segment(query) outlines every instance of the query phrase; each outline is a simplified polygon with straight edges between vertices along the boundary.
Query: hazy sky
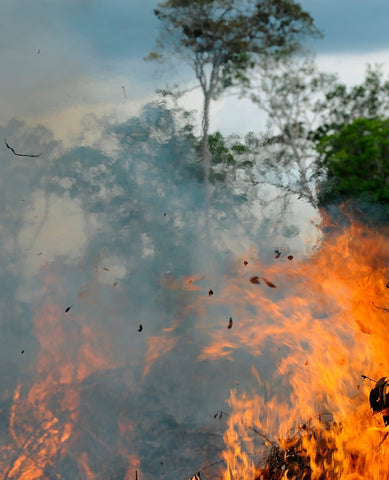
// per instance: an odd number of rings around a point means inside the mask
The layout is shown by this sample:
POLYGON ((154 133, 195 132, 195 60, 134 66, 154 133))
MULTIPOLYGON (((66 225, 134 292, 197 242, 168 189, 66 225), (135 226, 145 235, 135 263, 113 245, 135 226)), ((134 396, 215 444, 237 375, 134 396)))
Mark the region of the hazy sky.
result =
MULTIPOLYGON (((108 114, 123 118, 135 110, 144 100, 153 96, 155 89, 176 82, 181 72, 180 65, 173 71, 143 62, 142 58, 149 52, 158 33, 158 23, 153 14, 154 1, 118 0, 58 0, 51 2, 45 0, 27 1, 2 0, 0 8, 1 19, 0 54, 2 69, 0 91, 2 98, 0 122, 5 122, 14 116, 26 120, 40 119, 52 127, 56 124, 61 131, 74 131, 83 115, 91 112, 97 115, 108 114)), ((387 23, 389 16, 389 4, 384 0, 342 0, 303 0, 302 4, 313 16, 318 26, 324 33, 324 38, 314 42, 313 46, 318 55, 319 64, 324 69, 337 72, 348 82, 359 81, 362 77, 367 62, 385 63, 389 49, 387 37, 387 23)), ((249 129, 256 130, 258 111, 248 101, 220 100, 214 107, 213 119, 215 127, 229 131, 249 129), (237 109, 241 118, 237 121, 237 109)), ((186 100, 190 107, 197 107, 201 97, 195 93, 186 100)))

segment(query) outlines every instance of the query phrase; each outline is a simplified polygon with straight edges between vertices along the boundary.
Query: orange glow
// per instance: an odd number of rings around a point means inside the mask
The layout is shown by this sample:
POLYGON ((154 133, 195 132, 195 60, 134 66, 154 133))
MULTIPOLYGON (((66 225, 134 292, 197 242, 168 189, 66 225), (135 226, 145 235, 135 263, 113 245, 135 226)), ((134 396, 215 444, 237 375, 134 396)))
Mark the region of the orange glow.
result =
MULTIPOLYGON (((65 315, 64 309, 53 303, 46 303, 36 313, 33 320, 34 332, 40 344, 40 352, 34 368, 36 373, 33 381, 29 384, 19 384, 15 390, 9 420, 9 435, 11 443, 5 446, 0 446, 0 479, 31 480, 46 480, 65 478, 58 473, 57 465, 67 457, 71 459, 74 478, 93 480, 100 477, 99 472, 93 471, 93 463, 88 457, 88 453, 78 447, 84 443, 79 440, 84 436, 107 449, 112 448, 106 445, 103 439, 94 434, 80 414, 83 407, 81 396, 85 388, 84 383, 91 375, 119 367, 114 361, 110 345, 98 324, 90 326, 87 319, 72 312, 71 316, 65 315)), ((59 281, 50 273, 46 277, 48 294, 58 295, 59 281)), ((126 454, 118 439, 118 449, 122 448, 124 458, 128 457, 129 470, 137 461, 136 456, 128 454, 129 443, 126 454)), ((128 427, 123 432, 123 439, 129 440, 128 427)))
MULTIPOLYGON (((234 328, 228 333, 222 323, 208 333, 210 340, 200 353, 200 360, 226 358, 233 361, 239 350, 251 353, 257 370, 254 392, 239 394, 233 389, 229 400, 231 412, 224 438, 226 444, 224 480, 269 478, 259 468, 260 459, 269 454, 271 446, 277 445, 284 453, 299 442, 301 455, 308 459, 312 471, 309 478, 351 480, 389 478, 389 439, 384 439, 385 429, 381 414, 373 415, 369 402, 369 391, 375 384, 360 377, 362 373, 376 380, 389 374, 389 312, 376 306, 389 308, 389 246, 387 230, 369 230, 366 226, 353 224, 343 230, 339 229, 325 235, 319 249, 309 258, 271 258, 267 262, 251 259, 247 267, 240 258, 215 300, 221 305, 230 305, 234 320, 234 328), (321 432, 314 435, 304 434, 303 426, 307 421, 311 432, 321 432), (262 281, 254 285, 249 279, 256 275, 262 281), (323 423, 323 414, 330 416, 333 421, 323 423), (301 431, 299 436, 293 436, 295 431, 301 431)), ((304 478, 290 473, 286 464, 281 478, 304 478)))

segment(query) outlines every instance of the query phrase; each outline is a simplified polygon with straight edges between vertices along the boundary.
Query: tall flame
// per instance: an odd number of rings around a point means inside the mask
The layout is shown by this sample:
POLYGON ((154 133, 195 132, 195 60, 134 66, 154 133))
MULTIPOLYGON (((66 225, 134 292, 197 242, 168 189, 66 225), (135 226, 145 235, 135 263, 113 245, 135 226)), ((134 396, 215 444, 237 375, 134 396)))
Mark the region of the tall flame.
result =
POLYGON ((225 357, 233 361, 239 350, 248 352, 254 357, 258 387, 249 394, 238 394, 235 389, 228 400, 231 410, 225 435, 226 449, 223 455, 227 465, 223 479, 286 478, 338 479, 345 480, 389 478, 389 442, 381 415, 372 415, 369 403, 369 392, 375 383, 361 379, 361 373, 377 380, 389 373, 389 300, 389 246, 387 229, 373 230, 356 222, 342 230, 338 229, 326 234, 320 247, 311 258, 300 259, 280 255, 268 265, 258 259, 245 262, 241 258, 235 266, 235 271, 215 301, 232 306, 234 317, 234 328, 226 341, 226 331, 219 328, 212 331, 210 343, 203 348, 200 359, 225 357), (293 472, 284 458, 297 442, 300 455, 308 460, 309 478, 293 472), (266 477, 260 461, 268 458, 276 445, 283 458, 282 465, 283 476, 266 477), (249 281, 255 275, 259 281, 249 281), (332 419, 323 422, 324 415, 332 419))

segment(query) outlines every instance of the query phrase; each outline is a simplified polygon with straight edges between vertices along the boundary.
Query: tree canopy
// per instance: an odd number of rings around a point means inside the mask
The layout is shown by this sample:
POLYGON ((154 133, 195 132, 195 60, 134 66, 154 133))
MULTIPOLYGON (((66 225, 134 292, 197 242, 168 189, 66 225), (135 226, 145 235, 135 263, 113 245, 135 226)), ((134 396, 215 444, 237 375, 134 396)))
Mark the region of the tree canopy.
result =
POLYGON ((158 38, 155 51, 151 52, 147 59, 166 59, 166 55, 180 55, 193 69, 201 87, 204 99, 202 121, 202 154, 204 166, 204 176, 207 184, 209 178, 210 156, 208 137, 210 101, 231 85, 249 83, 248 69, 254 68, 259 55, 271 52, 279 54, 295 50, 300 44, 301 38, 306 35, 319 35, 318 31, 314 25, 312 17, 297 3, 292 0, 250 0, 243 2, 239 0, 168 0, 159 4, 154 12, 162 24, 161 34, 158 38))
POLYGON ((349 124, 344 125, 338 132, 323 136, 319 142, 317 148, 327 172, 328 179, 323 189, 322 200, 327 200, 337 196, 358 197, 369 201, 389 203, 389 119, 371 118, 359 118, 349 124))
POLYGON ((253 59, 256 54, 268 53, 270 49, 290 50, 298 46, 302 35, 319 34, 310 15, 302 9, 300 5, 292 0, 266 0, 242 2, 235 0, 168 0, 160 3, 154 12, 163 25, 163 30, 157 41, 157 50, 150 54, 150 58, 162 58, 163 50, 182 56, 192 65, 203 89, 214 93, 221 80, 223 87, 230 86, 233 80, 248 81, 244 74, 248 68, 254 66, 253 59), (207 65, 212 67, 211 78, 207 79, 204 72, 207 65))

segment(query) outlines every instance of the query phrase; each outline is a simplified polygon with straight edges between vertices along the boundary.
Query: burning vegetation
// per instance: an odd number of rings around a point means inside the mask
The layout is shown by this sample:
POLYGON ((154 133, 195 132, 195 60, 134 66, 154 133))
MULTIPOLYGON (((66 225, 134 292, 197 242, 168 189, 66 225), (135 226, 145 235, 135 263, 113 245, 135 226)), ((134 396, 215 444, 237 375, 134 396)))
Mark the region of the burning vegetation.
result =
MULTIPOLYGON (((386 308, 376 309, 375 304, 388 304, 387 288, 389 249, 386 230, 370 230, 354 223, 343 230, 331 228, 313 257, 299 262, 267 265, 259 261, 252 268, 266 272, 286 294, 271 300, 263 290, 260 295, 251 287, 243 289, 243 282, 237 278, 227 281, 226 295, 238 299, 234 315, 240 320, 235 332, 235 341, 228 344, 228 356, 232 361, 237 351, 245 348, 261 361, 263 351, 267 351, 267 362, 276 364, 271 378, 263 366, 252 370, 259 384, 256 392, 240 394, 232 389, 229 403, 232 412, 227 421, 228 428, 224 436, 226 447, 223 457, 226 463, 223 479, 287 480, 345 480, 380 479, 389 477, 389 448, 388 433, 389 391, 387 378, 381 376, 389 371, 389 366, 385 353, 388 349, 388 314, 386 308), (379 382, 361 372, 367 372, 379 382)), ((212 341, 203 351, 203 358, 226 356, 226 346, 216 331, 212 341)))
MULTIPOLYGON (((143 378, 147 378, 152 368, 179 345, 178 334, 187 315, 194 316, 202 343, 198 355, 199 362, 237 362, 240 355, 248 356, 253 366, 250 377, 256 386, 249 386, 237 378, 228 401, 229 412, 219 410, 213 417, 224 429, 224 446, 220 461, 207 457, 209 450, 203 449, 204 461, 193 478, 233 480, 373 480, 389 477, 389 391, 387 351, 389 347, 388 286, 389 248, 386 229, 368 230, 365 226, 351 223, 343 229, 330 227, 314 254, 291 262, 287 255, 260 259, 250 253, 250 263, 240 257, 221 280, 214 275, 211 282, 218 294, 211 295, 206 276, 200 275, 164 281, 163 285, 175 299, 182 292, 182 305, 172 323, 157 335, 147 337, 148 328, 139 323, 137 339, 146 338, 147 346, 143 354, 143 378), (207 312, 227 307, 231 313, 211 322, 207 312)), ((154 429, 159 420, 154 414, 153 420, 131 417, 128 366, 117 360, 114 346, 105 341, 104 327, 91 323, 79 309, 64 308, 62 304, 46 303, 34 316, 34 331, 41 346, 35 374, 30 384, 18 382, 9 411, 8 435, 0 448, 0 479, 34 479, 69 478, 68 474, 89 480, 100 478, 146 479, 136 429, 154 429), (99 400, 108 395, 106 386, 114 399, 115 411, 100 409, 99 400)), ((48 270, 46 282, 49 298, 56 287, 54 276, 48 270)), ((162 473, 169 473, 164 460, 162 473)))

